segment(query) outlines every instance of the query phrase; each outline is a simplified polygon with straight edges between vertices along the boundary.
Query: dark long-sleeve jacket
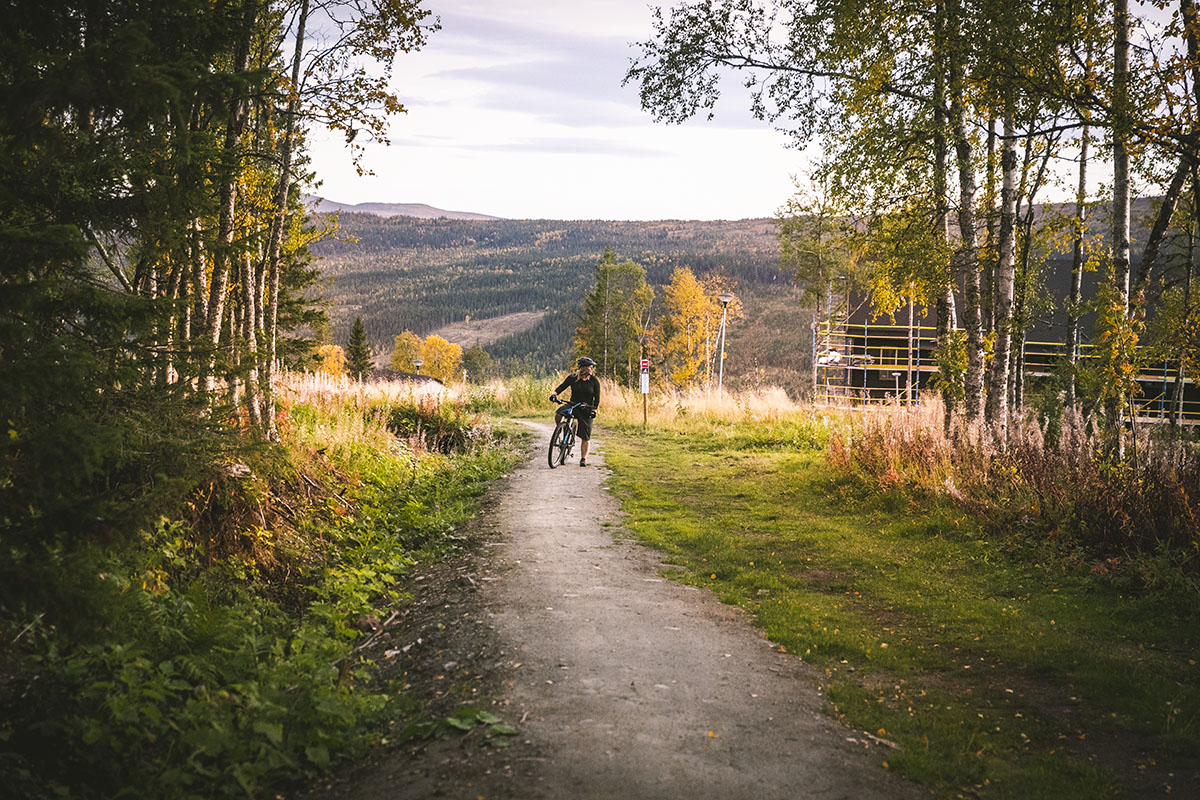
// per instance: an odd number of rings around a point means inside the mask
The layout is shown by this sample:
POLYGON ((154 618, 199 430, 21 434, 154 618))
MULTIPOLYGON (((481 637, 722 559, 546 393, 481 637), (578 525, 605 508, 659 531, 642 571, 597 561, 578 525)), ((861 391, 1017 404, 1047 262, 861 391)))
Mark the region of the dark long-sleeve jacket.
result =
POLYGON ((571 402, 585 402, 594 408, 599 408, 600 402, 600 384, 598 378, 594 375, 586 379, 580 379, 577 373, 572 373, 553 391, 557 395, 569 387, 571 391, 571 402))

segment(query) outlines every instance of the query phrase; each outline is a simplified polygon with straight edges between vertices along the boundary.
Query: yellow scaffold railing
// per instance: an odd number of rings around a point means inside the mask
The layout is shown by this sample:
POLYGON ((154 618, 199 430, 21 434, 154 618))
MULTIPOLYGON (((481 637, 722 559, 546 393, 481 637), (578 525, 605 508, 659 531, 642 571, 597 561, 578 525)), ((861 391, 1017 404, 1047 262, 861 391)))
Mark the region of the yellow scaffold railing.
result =
MULTIPOLYGON (((826 320, 813 325, 813 391, 816 402, 829 405, 856 405, 887 402, 912 403, 919 402, 921 391, 929 391, 932 375, 940 370, 935 357, 936 329, 932 327, 862 323, 832 323, 826 320)), ((1173 415, 1175 373, 1169 364, 1143 367, 1137 378, 1143 393, 1133 400, 1138 419, 1166 421, 1173 415)), ((1029 377, 1048 377, 1067 354, 1067 346, 1061 342, 1026 341, 1021 359, 1025 373, 1029 377)), ((1200 398, 1190 399, 1184 397, 1180 417, 1185 422, 1200 423, 1200 398)), ((1085 361, 1095 357, 1093 345, 1080 344, 1080 359, 1085 361)), ((1185 388, 1194 385, 1190 379, 1185 378, 1185 388)))

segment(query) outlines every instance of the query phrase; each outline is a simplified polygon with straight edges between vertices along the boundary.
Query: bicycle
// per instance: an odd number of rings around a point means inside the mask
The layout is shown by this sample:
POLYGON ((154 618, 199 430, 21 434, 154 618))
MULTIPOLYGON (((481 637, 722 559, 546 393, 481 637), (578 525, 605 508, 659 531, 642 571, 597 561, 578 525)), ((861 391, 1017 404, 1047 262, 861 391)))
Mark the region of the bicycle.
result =
POLYGON ((578 422, 576 411, 582 409, 588 409, 592 407, 585 403, 572 403, 565 401, 559 401, 560 405, 567 406, 562 411, 562 419, 557 423, 549 444, 548 457, 549 468, 554 468, 565 463, 571 456, 576 439, 578 422))

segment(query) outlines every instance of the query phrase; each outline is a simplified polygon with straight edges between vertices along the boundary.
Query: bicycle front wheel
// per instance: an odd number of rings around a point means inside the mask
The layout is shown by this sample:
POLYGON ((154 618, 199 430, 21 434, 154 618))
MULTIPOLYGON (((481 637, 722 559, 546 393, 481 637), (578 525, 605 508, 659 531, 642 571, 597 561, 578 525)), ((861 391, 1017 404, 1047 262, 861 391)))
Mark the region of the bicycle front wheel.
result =
POLYGON ((566 461, 572 457, 577 437, 577 420, 572 420, 564 437, 565 441, 562 458, 559 464, 565 464, 566 461))
POLYGON ((549 445, 548 456, 548 464, 552 469, 565 462, 569 445, 569 429, 566 422, 560 422, 556 426, 549 445))

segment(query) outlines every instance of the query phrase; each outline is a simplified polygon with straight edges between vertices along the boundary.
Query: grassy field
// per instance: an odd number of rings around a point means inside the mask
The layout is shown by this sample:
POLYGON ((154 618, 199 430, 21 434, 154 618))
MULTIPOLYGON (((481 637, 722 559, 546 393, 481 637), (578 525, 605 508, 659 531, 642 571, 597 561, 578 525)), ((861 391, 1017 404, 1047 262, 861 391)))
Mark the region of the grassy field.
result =
POLYGON ((628 527, 643 541, 669 554, 671 578, 708 589, 750 613, 771 640, 817 669, 830 710, 864 737, 887 767, 928 786, 940 797, 1071 798, 1185 795, 1194 790, 1200 765, 1200 689, 1196 662, 1200 623, 1191 601, 1124 588, 1089 570, 1073 569, 979 530, 965 514, 948 505, 868 492, 828 466, 824 449, 833 421, 764 401, 755 420, 749 402, 727 414, 660 402, 643 430, 640 409, 618 408, 602 426, 614 489, 628 515, 628 527))

